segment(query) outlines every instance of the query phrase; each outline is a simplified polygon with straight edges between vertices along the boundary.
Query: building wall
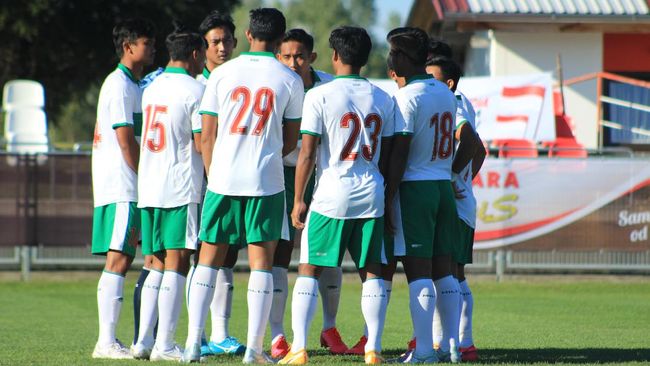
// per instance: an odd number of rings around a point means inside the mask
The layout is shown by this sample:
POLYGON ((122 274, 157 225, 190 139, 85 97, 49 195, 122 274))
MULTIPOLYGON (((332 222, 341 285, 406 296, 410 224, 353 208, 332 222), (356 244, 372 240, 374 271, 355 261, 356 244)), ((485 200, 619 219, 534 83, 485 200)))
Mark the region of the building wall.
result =
MULTIPOLYGON (((551 71, 556 79, 556 59, 558 52, 561 56, 564 80, 590 73, 603 71, 603 33, 531 33, 527 32, 517 33, 498 31, 491 31, 490 36, 490 75, 495 76, 512 75, 551 71)), ((566 112, 573 120, 575 127, 574 131, 578 140, 589 148, 596 148, 598 143, 597 132, 596 83, 595 79, 590 81, 580 83, 564 89, 566 112)))

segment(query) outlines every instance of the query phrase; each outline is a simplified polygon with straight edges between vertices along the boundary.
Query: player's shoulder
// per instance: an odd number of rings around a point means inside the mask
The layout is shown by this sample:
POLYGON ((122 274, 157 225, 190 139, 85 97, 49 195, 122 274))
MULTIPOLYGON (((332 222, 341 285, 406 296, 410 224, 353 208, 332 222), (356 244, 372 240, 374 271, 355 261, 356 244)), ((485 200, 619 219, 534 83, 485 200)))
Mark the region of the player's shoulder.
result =
POLYGON ((334 80, 334 76, 328 73, 321 70, 318 70, 314 69, 314 73, 318 79, 318 81, 322 83, 326 83, 331 81, 334 80))
POLYGON ((103 93, 113 97, 132 97, 141 94, 142 92, 137 83, 130 74, 128 74, 119 68, 117 68, 107 75, 101 88, 103 93))

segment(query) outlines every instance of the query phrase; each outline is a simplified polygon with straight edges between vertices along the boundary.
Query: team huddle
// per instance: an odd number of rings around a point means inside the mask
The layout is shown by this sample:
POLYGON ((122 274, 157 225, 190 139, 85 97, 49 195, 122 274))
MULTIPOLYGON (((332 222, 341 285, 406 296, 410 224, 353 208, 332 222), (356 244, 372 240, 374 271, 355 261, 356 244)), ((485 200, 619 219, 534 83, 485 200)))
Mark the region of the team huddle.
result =
POLYGON ((286 30, 285 17, 275 8, 250 10, 250 24, 245 33, 250 50, 231 60, 237 41, 232 17, 215 11, 209 14, 195 32, 179 25, 165 40, 170 59, 165 68, 144 78, 143 69, 154 62, 154 26, 145 19, 129 19, 113 28, 113 40, 120 63, 104 82, 100 92, 92 155, 94 202, 92 253, 106 256, 106 264, 98 283, 99 337, 93 353, 94 358, 195 362, 220 354, 243 354, 243 363, 307 364, 307 336, 320 294, 323 305, 323 326, 319 342, 333 354, 360 354, 366 363, 422 363, 476 361, 478 357, 472 338, 472 295, 464 275, 464 265, 471 263, 476 209, 471 183, 486 155, 475 129, 472 104, 456 89, 462 70, 451 58, 451 47, 416 28, 400 27, 388 33, 387 73, 400 87, 393 97, 360 76, 373 44, 365 29, 346 25, 332 30, 329 39, 334 76, 312 69, 314 38, 302 29, 286 30), (382 336, 397 261, 402 262, 408 283, 413 335, 406 352, 394 361, 381 356, 382 336), (335 327, 342 279, 341 264, 347 250, 362 280, 361 309, 366 324, 356 345, 348 347, 335 327), (247 291, 248 327, 245 345, 229 334, 233 289, 233 271, 240 249, 247 249, 250 274, 247 291), (124 279, 140 241, 145 263, 134 292, 135 335, 130 348, 123 345, 114 335, 123 298, 124 279), (288 291, 287 273, 294 244, 300 248, 300 262, 291 300, 292 337, 290 343, 283 327, 288 291), (188 335, 183 348, 174 341, 179 315, 185 305, 188 312, 188 335), (268 324, 271 331, 270 355, 265 352, 263 341, 268 324), (209 311, 211 322, 209 338, 205 331, 209 311))

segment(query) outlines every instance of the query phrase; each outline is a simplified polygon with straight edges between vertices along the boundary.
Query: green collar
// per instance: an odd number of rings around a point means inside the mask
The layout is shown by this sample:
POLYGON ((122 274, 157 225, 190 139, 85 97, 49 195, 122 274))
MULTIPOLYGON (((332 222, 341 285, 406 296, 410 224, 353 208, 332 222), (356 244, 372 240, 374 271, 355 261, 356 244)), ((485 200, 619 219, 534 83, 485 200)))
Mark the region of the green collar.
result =
POLYGON ((134 82, 134 83, 138 83, 138 80, 136 80, 132 73, 130 69, 124 65, 120 63, 119 62, 117 68, 124 72, 130 80, 134 82))
POLYGON ((243 52, 239 55, 256 56, 263 56, 275 58, 275 55, 271 52, 243 52))
POLYGON ((333 78, 337 79, 360 79, 367 80, 364 78, 357 74, 351 74, 347 75, 338 75, 333 78))
POLYGON ((165 68, 164 72, 167 73, 184 74, 189 75, 188 71, 183 68, 179 67, 169 67, 169 66, 165 68))
POLYGON ((408 78, 407 77, 406 83, 407 85, 414 81, 418 80, 422 80, 431 79, 434 77, 429 74, 418 74, 420 75, 415 75, 408 78))
POLYGON ((204 67, 203 71, 202 72, 203 77, 206 79, 208 79, 210 75, 210 71, 206 68, 208 67, 204 67))
POLYGON ((307 88, 304 88, 305 93, 306 92, 316 86, 316 83, 321 81, 321 80, 316 72, 313 68, 310 68, 310 71, 312 79, 312 86, 307 88))

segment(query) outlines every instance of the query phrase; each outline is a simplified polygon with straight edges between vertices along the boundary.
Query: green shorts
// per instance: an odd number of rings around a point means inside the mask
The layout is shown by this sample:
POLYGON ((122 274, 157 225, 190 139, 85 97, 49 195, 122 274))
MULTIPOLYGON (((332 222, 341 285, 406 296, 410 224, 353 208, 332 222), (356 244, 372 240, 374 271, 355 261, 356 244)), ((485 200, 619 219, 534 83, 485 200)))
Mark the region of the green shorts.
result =
POLYGON ((200 240, 210 243, 217 243, 244 246, 248 243, 252 243, 279 240, 281 236, 283 224, 286 219, 284 199, 284 191, 268 196, 253 197, 243 196, 229 196, 218 194, 208 190, 204 199, 201 217, 201 226, 199 236, 200 240))
POLYGON ((346 248, 350 253, 352 258, 358 268, 365 268, 368 263, 375 263, 380 264, 386 260, 383 254, 383 235, 384 227, 383 218, 336 219, 327 217, 310 210, 302 236, 301 245, 300 263, 306 263, 317 266, 330 267, 340 267, 346 248))
POLYGON ((118 202, 94 208, 93 219, 93 228, 91 254, 104 255, 110 250, 121 252, 134 258, 138 239, 140 235, 140 213, 136 202, 118 202))
POLYGON ((198 203, 189 203, 189 204, 173 208, 158 208, 148 207, 141 209, 142 215, 142 254, 149 255, 166 250, 177 249, 185 249, 196 250, 198 241, 198 203))
POLYGON ((411 256, 421 258, 429 258, 433 256, 452 255, 456 236, 456 227, 458 219, 453 191, 450 181, 445 180, 437 181, 408 181, 400 183, 399 196, 394 214, 401 219, 395 219, 396 230, 394 256, 411 256))
MULTIPOLYGON (((290 216, 293 209, 295 189, 295 175, 296 167, 284 166, 285 193, 286 201, 286 208, 288 217, 290 241, 294 241, 295 229, 291 224, 291 220, 290 216)), ((311 176, 307 183, 304 198, 305 202, 308 207, 312 199, 315 183, 315 171, 311 176)))
POLYGON ((457 230, 456 237, 457 242, 454 246, 454 250, 453 257, 455 262, 459 264, 468 264, 472 263, 472 257, 474 238, 475 229, 471 227, 464 221, 462 219, 458 218, 457 230))

